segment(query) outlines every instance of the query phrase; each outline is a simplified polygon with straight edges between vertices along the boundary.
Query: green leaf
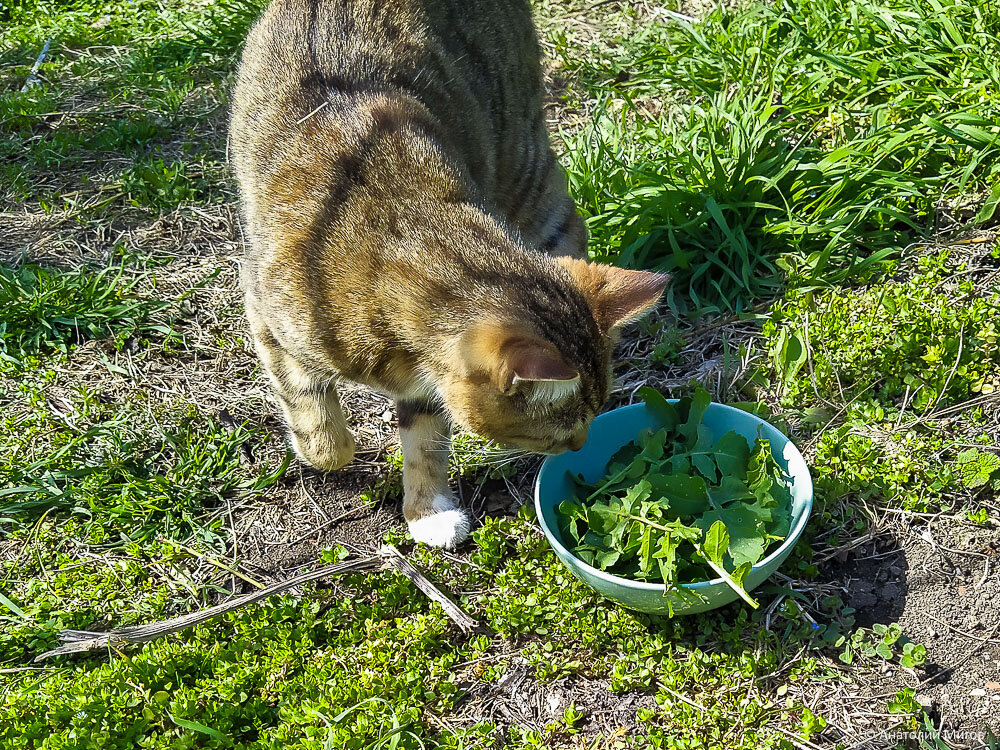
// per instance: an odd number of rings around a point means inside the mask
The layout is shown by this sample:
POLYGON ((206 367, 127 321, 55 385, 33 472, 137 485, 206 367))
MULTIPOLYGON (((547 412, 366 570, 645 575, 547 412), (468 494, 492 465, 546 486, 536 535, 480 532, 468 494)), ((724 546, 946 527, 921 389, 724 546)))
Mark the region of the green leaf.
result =
POLYGON ((615 565, 619 560, 622 554, 617 550, 610 550, 606 551, 595 553, 593 566, 603 570, 607 570, 615 565))
POLYGON ((168 712, 168 716, 177 726, 206 735, 218 741, 224 742, 231 745, 232 743, 229 737, 215 729, 195 721, 179 718, 168 712))
POLYGON ((15 615, 26 621, 30 621, 30 619, 26 613, 22 609, 6 596, 2 593, 0 593, 0 605, 2 605, 15 615))
POLYGON ((693 453, 691 456, 691 461, 695 468, 704 478, 710 482, 715 482, 718 477, 718 472, 716 466, 716 462, 713 458, 703 453, 693 453))
MULTIPOLYGON (((723 565, 723 559, 728 550, 729 542, 729 535, 721 521, 716 521, 709 529, 702 544, 697 548, 698 552, 715 572, 745 601, 752 607, 756 609, 759 605, 745 590, 742 585, 742 581, 736 581, 723 565)), ((746 576, 746 566, 739 567, 741 576, 746 576)))
POLYGON ((642 443, 642 450, 636 460, 640 458, 652 463, 662 460, 664 453, 664 448, 668 434, 666 429, 661 429, 645 438, 642 443))
POLYGON ((1000 456, 973 448, 962 452, 957 457, 963 484, 970 489, 982 486, 990 482, 992 474, 1000 469, 1000 456))
POLYGON ((667 503, 672 515, 679 517, 696 515, 709 508, 705 482, 703 478, 681 474, 671 475, 650 475, 647 480, 656 496, 667 503))
POLYGON ((747 563, 754 565, 763 558, 767 542, 764 537, 765 528, 757 509, 752 506, 738 506, 723 510, 719 518, 726 526, 730 534, 729 554, 734 564, 738 566, 747 563))
POLYGON ((894 714, 913 714, 920 710, 920 706, 914 697, 914 688, 904 688, 896 693, 887 705, 888 712, 894 714))
MULTIPOLYGON (((613 473, 631 464, 635 458, 641 451, 638 441, 643 437, 640 435, 637 441, 628 443, 618 450, 609 461, 606 472, 613 473)), ((648 430, 647 435, 652 434, 648 430)))
POLYGON ((664 396, 654 389, 648 386, 644 386, 638 390, 638 394, 644 401, 648 410, 652 412, 660 421, 663 427, 672 430, 679 424, 679 417, 675 408, 664 396))
POLYGON ((699 427, 711 402, 711 397, 705 389, 698 385, 691 399, 686 422, 678 427, 677 431, 685 438, 685 444, 692 450, 697 444, 699 436, 699 427))
POLYGON ((983 224, 990 221, 993 217, 1000 205, 1000 181, 992 189, 989 195, 977 213, 974 220, 975 224, 983 224))
POLYGON ((793 380, 807 360, 807 349, 805 341, 798 331, 781 332, 773 354, 776 367, 783 384, 793 380))
POLYGON ((580 542, 582 536, 586 531, 586 525, 587 513, 584 507, 578 503, 572 500, 565 500, 558 505, 557 512, 561 522, 561 528, 564 532, 572 541, 580 542))
POLYGON ((719 485, 711 488, 711 493, 712 497, 720 506, 724 506, 730 503, 742 500, 752 499, 755 497, 748 488, 745 482, 731 476, 724 476, 719 485))
POLYGON ((734 431, 729 431, 718 440, 714 447, 714 456, 720 472, 724 478, 745 479, 750 455, 750 447, 745 437, 734 431))
POLYGON ((744 562, 736 567, 731 574, 732 579, 742 588, 744 584, 747 575, 753 566, 748 562, 744 562))
POLYGON ((649 526, 645 526, 641 539, 639 555, 639 561, 640 571, 647 574, 652 570, 653 562, 653 529, 649 526))
POLYGON ((709 561, 721 566, 725 555, 729 548, 730 535, 724 524, 720 521, 714 522, 706 533, 701 549, 709 561))

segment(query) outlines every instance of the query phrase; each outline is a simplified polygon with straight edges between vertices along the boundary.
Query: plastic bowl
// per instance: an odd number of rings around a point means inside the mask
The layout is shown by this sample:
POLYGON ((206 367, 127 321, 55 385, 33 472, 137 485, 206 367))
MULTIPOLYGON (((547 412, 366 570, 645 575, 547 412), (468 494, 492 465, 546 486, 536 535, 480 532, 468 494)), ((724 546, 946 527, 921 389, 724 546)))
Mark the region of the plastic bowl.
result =
MULTIPOLYGON (((644 429, 660 427, 657 417, 642 403, 616 409, 599 416, 592 422, 587 441, 580 450, 547 457, 543 463, 535 483, 535 502, 538 520, 545 535, 562 563, 578 578, 602 595, 629 608, 650 613, 668 613, 668 600, 672 605, 674 614, 690 614, 718 608, 739 599, 739 595, 720 578, 683 586, 700 594, 703 599, 692 603, 673 594, 664 595, 665 585, 624 578, 596 569, 573 555, 564 544, 557 521, 557 505, 572 495, 572 484, 566 472, 580 474, 587 482, 595 482, 603 476, 610 458, 624 445, 634 440, 644 429)), ((752 443, 759 437, 768 439, 775 459, 791 478, 790 490, 792 499, 790 533, 783 543, 751 569, 743 583, 748 592, 770 577, 787 557, 803 532, 812 508, 813 496, 812 480, 802 455, 789 439, 774 427, 754 415, 726 405, 711 403, 702 421, 716 439, 732 429, 752 443)))

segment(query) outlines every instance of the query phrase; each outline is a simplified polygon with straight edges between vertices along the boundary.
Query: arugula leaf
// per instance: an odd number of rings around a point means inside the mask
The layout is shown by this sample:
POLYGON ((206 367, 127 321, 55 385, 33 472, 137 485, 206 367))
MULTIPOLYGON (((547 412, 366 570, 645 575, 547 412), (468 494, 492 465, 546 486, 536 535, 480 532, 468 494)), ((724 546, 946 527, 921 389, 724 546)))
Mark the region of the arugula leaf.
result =
POLYGON ((583 506, 572 500, 563 500, 556 509, 561 522, 561 530, 564 536, 576 542, 580 542, 586 530, 586 525, 587 513, 583 506))
MULTIPOLYGON (((756 609, 760 605, 744 589, 741 581, 737 581, 725 570, 723 559, 729 547, 730 535, 722 521, 715 521, 706 534, 704 542, 697 547, 697 552, 723 580, 752 607, 756 609)), ((744 564, 747 568, 740 574, 745 578, 746 573, 749 569, 749 565, 744 564)))
POLYGON ((730 540, 730 535, 724 524, 716 520, 705 534, 705 538, 701 546, 701 551, 708 561, 717 563, 721 565, 723 558, 727 552, 730 540))
POLYGON ((692 397, 686 422, 678 426, 677 430, 685 439, 686 444, 690 449, 694 449, 698 441, 701 423, 711 401, 709 394, 699 386, 692 397))
POLYGON ((621 557, 621 553, 617 550, 609 550, 596 553, 594 557, 594 566, 602 569, 606 569, 615 565, 621 557))
POLYGON ((714 457, 720 472, 724 479, 730 479, 745 482, 750 454, 750 448, 745 438, 734 431, 729 431, 718 440, 714 447, 714 457))
POLYGON ((648 408, 660 421, 663 427, 672 430, 679 424, 679 417, 677 411, 673 405, 666 400, 664 396, 654 389, 648 386, 644 386, 638 390, 638 394, 643 400, 648 408))
POLYGON ((640 437, 640 443, 642 450, 637 458, 641 458, 646 461, 655 462, 662 460, 664 453, 664 448, 668 434, 665 428, 651 434, 640 437))
POLYGON ((767 542, 765 535, 765 525, 753 506, 736 507, 723 510, 720 516, 731 536, 729 554, 734 564, 738 566, 747 563, 751 565, 755 564, 763 558, 767 542))
POLYGON ((719 505, 724 506, 731 503, 743 500, 754 499, 754 495, 748 488, 745 482, 730 476, 724 476, 719 485, 712 488, 711 491, 712 497, 719 505))
POLYGON ((656 495, 663 500, 675 517, 692 516, 702 512, 708 508, 708 499, 705 480, 699 477, 682 474, 663 475, 648 476, 647 481, 656 495))

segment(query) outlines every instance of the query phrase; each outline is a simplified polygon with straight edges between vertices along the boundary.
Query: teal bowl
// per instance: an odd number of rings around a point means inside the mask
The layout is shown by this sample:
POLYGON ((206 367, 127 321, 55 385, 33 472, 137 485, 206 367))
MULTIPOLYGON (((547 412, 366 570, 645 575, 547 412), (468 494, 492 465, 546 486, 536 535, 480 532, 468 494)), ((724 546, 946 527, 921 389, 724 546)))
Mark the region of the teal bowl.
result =
MULTIPOLYGON (((540 470, 535 485, 535 506, 541 528, 558 557, 575 576, 605 597, 632 609, 649 613, 668 614, 668 601, 676 614, 691 614, 718 608, 740 598, 721 578, 683 585, 701 595, 702 601, 690 602, 694 597, 681 598, 674 594, 664 595, 664 585, 624 578, 596 569, 573 555, 564 544, 557 521, 557 505, 572 495, 572 484, 567 472, 581 475, 587 482, 595 482, 603 476, 610 458, 624 445, 634 440, 646 428, 658 429, 661 424, 644 403, 616 409, 599 416, 592 422, 587 441, 580 450, 547 457, 540 470)), ((732 430, 745 437, 751 445, 759 437, 769 440, 773 456, 791 479, 790 491, 792 499, 790 533, 783 543, 751 569, 743 583, 748 592, 772 575, 789 554, 803 532, 812 508, 813 496, 812 480, 802 455, 789 439, 774 427, 754 415, 726 405, 711 403, 702 421, 715 439, 732 430)))

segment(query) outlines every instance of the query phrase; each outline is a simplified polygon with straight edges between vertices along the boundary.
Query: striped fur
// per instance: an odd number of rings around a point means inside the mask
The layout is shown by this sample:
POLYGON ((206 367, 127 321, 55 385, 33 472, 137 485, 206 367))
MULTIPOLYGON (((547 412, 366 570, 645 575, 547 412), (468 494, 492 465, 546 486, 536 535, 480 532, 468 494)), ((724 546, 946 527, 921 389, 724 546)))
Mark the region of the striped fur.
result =
POLYGON ((234 95, 230 143, 243 204, 249 250, 244 265, 246 308, 260 361, 267 370, 291 432, 294 449, 307 463, 328 470, 344 465, 353 458, 354 442, 337 399, 338 378, 362 382, 396 399, 404 449, 404 513, 411 527, 433 543, 455 545, 469 528, 461 512, 449 506, 446 449, 450 422, 498 441, 549 453, 580 445, 590 421, 606 400, 610 380, 610 353, 617 325, 655 304, 666 278, 596 265, 569 258, 585 257, 586 231, 568 193, 566 179, 551 150, 542 110, 541 64, 527 0, 273 0, 247 40, 234 95), (441 523, 412 527, 416 521, 440 515, 441 523))

